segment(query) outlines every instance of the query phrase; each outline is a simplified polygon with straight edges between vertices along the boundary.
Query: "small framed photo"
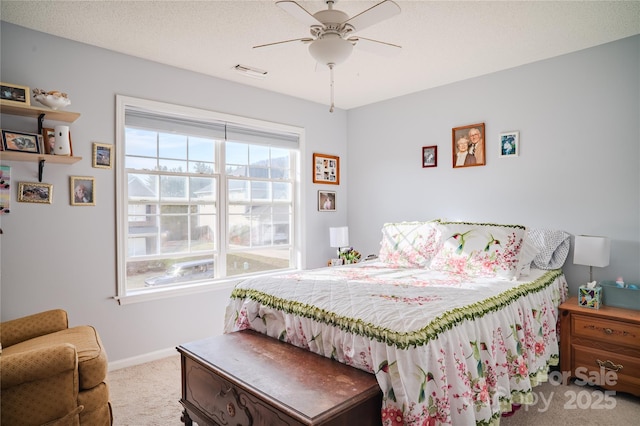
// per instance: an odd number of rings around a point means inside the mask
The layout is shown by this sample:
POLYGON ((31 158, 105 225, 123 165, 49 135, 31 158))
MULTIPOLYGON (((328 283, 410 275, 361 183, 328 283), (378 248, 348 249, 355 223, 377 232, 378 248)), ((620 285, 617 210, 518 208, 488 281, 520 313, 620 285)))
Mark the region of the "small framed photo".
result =
POLYGON ((0 215, 10 213, 10 202, 11 198, 10 194, 11 188, 11 166, 5 165, 0 165, 0 215))
POLYGON ((41 154, 41 136, 37 134, 18 132, 6 130, 2 130, 2 141, 3 149, 7 151, 14 151, 38 154, 41 154))
POLYGON ((18 202, 40 203, 51 204, 52 202, 53 185, 41 183, 37 183, 19 182, 18 189, 18 202))
POLYGON ((517 157, 519 153, 519 131, 513 131, 511 132, 500 133, 500 157, 517 157))
POLYGON ((326 212, 327 211, 336 211, 336 207, 335 203, 336 199, 336 192, 328 191, 318 191, 318 210, 326 212))
POLYGON ((95 206, 95 177, 70 176, 70 197, 71 205, 76 206, 95 206))
POLYGON ((55 130, 52 128, 43 128, 42 130, 43 146, 43 150, 45 154, 55 155, 55 130))
POLYGON ((26 106, 30 106, 30 91, 29 87, 25 86, 10 84, 1 82, 0 85, 0 98, 4 104, 12 104, 26 106))
POLYGON ((485 147, 485 123, 480 123, 454 128, 452 130, 452 143, 453 167, 456 168, 474 166, 482 166, 486 164, 485 147))
POLYGON ((313 183, 322 183, 339 185, 340 176, 339 163, 339 157, 329 155, 314 153, 313 156, 313 183))
POLYGON ((112 152, 113 146, 109 144, 97 143, 93 143, 93 167, 97 168, 112 169, 112 152))
POLYGON ((427 146, 422 148, 422 168, 433 167, 437 167, 437 146, 427 146))

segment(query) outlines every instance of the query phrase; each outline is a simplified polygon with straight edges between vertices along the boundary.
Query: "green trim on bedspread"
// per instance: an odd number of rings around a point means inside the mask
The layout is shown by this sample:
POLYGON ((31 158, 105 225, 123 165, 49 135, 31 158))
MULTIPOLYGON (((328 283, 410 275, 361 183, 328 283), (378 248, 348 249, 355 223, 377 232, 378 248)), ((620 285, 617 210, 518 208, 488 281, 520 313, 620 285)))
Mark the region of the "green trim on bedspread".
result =
POLYGON ((376 326, 358 319, 346 317, 300 302, 282 299, 257 290, 236 288, 231 293, 231 299, 251 299, 264 305, 291 314, 312 319, 318 322, 337 327, 344 331, 369 338, 402 349, 424 345, 437 338, 439 334, 451 329, 456 325, 466 320, 474 320, 480 318, 489 313, 498 311, 521 297, 538 292, 553 284, 555 280, 563 274, 561 269, 549 271, 534 281, 514 287, 499 294, 467 306, 453 309, 436 318, 424 328, 410 332, 399 332, 376 326))

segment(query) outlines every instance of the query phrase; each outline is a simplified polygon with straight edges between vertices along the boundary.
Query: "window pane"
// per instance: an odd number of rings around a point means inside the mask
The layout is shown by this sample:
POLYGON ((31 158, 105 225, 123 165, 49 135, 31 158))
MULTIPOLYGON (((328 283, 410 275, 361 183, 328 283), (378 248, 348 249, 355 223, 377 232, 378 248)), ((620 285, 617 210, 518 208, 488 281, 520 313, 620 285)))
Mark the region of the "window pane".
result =
POLYGON ((216 198, 216 179, 214 178, 191 177, 189 180, 190 184, 190 188, 189 192, 191 200, 195 202, 206 202, 211 203, 215 202, 216 198))
POLYGON ((291 196, 292 192, 292 186, 290 183, 286 183, 274 182, 273 185, 273 199, 281 201, 290 201, 292 200, 291 196))
POLYGON ((187 137, 183 135, 160 133, 159 136, 159 158, 178 159, 187 160, 187 137))
POLYGON ((289 266, 290 252, 290 248, 285 248, 277 249, 271 248, 268 250, 254 250, 232 253, 227 256, 227 275, 232 276, 250 273, 256 273, 288 268, 289 266))
POLYGON ((181 176, 160 176, 161 190, 161 197, 162 201, 187 200, 187 177, 181 176))
POLYGON ((125 149, 125 155, 129 156, 130 155, 150 157, 157 157, 157 132, 131 128, 126 128, 125 131, 126 142, 125 149))
POLYGON ((248 156, 248 145, 240 143, 232 142, 226 142, 225 147, 226 157, 225 161, 227 165, 249 165, 248 156))
POLYGON ((158 162, 160 171, 170 172, 181 173, 187 172, 188 168, 186 161, 169 160, 163 159, 159 159, 158 162))
POLYGON ((249 181, 236 180, 230 179, 228 185, 228 197, 230 201, 249 201, 249 191, 248 189, 249 185, 249 181))
POLYGON ((128 176, 128 196, 130 201, 139 200, 158 200, 158 176, 153 175, 129 173, 128 176))
POLYGON ((249 247, 250 241, 250 221, 246 215, 230 214, 229 217, 229 247, 249 247))
POLYGON ((142 170, 157 170, 157 161, 155 158, 133 157, 125 157, 125 168, 129 169, 142 170))
POLYGON ((215 163, 204 162, 198 161, 194 162, 190 161, 189 164, 189 172, 193 173, 202 174, 208 174, 210 175, 215 173, 215 163))
POLYGON ((206 162, 215 162, 215 140, 211 139, 202 138, 196 137, 189 137, 188 142, 188 146, 189 150, 188 155, 190 160, 194 160, 206 162))
POLYGON ((186 206, 162 206, 163 215, 160 217, 161 253, 170 253, 185 252, 189 250, 188 227, 188 215, 177 213, 180 211, 184 211, 186 206))
POLYGON ((191 231, 192 245, 191 250, 196 251, 202 251, 206 250, 211 251, 215 250, 215 243, 216 241, 215 230, 217 226, 217 220, 215 215, 191 215, 191 231))
POLYGON ((251 193, 251 201, 271 201, 271 183, 263 181, 250 181, 251 193))

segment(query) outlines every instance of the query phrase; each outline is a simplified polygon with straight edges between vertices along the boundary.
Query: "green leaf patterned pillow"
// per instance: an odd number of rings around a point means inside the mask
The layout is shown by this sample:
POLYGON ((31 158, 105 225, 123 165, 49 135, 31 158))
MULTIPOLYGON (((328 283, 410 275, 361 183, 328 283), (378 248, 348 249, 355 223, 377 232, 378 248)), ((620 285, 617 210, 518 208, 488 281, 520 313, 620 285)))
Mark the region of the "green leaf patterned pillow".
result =
POLYGON ((520 254, 527 231, 525 226, 517 225, 508 225, 456 222, 441 222, 436 225, 441 235, 442 243, 431 263, 431 269, 450 272, 463 275, 487 277, 500 277, 508 279, 517 279, 519 275, 519 269, 520 254))
POLYGON ((380 245, 379 260, 398 267, 419 268, 427 268, 436 252, 439 244, 439 233, 437 228, 435 227, 436 221, 428 222, 411 222, 389 223, 384 224, 382 231, 382 239, 380 245))

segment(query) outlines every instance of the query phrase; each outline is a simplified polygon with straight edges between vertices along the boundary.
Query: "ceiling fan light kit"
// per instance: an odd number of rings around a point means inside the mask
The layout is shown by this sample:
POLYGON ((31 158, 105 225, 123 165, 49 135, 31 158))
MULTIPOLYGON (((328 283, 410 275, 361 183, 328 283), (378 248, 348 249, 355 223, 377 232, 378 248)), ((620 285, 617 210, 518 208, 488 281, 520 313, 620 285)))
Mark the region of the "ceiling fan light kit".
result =
POLYGON ((285 0, 275 2, 282 9, 301 22, 308 26, 312 38, 307 37, 260 45, 253 48, 267 47, 292 42, 301 42, 309 45, 309 53, 317 62, 328 67, 330 71, 330 92, 331 101, 330 112, 334 111, 334 95, 333 90, 334 82, 333 73, 335 65, 342 63, 348 59, 359 42, 364 42, 367 50, 383 54, 388 54, 392 51, 398 51, 401 47, 397 45, 361 37, 351 37, 351 34, 401 13, 399 6, 391 0, 385 0, 350 18, 346 13, 332 8, 337 0, 324 0, 328 8, 312 14, 294 1, 285 0))

